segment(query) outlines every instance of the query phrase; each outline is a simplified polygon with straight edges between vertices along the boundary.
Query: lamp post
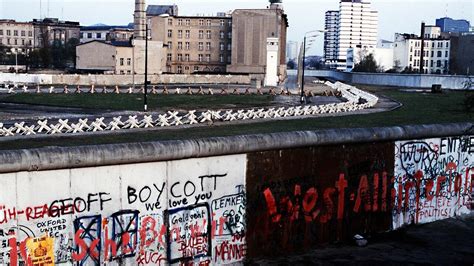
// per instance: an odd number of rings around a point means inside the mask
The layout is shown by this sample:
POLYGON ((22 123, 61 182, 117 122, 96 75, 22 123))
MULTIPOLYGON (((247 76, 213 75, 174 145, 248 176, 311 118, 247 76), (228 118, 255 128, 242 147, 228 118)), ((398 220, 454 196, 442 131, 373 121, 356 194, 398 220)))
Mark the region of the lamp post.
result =
POLYGON ((147 112, 148 107, 147 104, 147 91, 148 81, 147 77, 148 67, 148 21, 145 25, 145 70, 144 74, 145 78, 144 83, 144 112, 147 112))
POLYGON ((310 36, 307 36, 308 34, 318 32, 318 33, 322 33, 326 31, 323 30, 315 30, 307 32, 306 32, 304 36, 303 44, 302 67, 302 71, 301 90, 300 101, 302 105, 305 101, 304 89, 305 77, 305 63, 306 49, 309 49, 313 43, 314 41, 314 39, 312 39, 308 42, 309 46, 307 48, 307 38, 315 38, 319 36, 319 34, 315 34, 310 36))

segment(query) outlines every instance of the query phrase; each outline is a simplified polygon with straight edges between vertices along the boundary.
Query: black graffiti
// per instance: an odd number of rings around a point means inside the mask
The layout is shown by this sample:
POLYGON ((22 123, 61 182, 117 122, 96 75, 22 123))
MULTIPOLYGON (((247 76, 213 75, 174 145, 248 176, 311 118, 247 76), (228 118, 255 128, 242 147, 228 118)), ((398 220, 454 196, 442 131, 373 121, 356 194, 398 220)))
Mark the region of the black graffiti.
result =
POLYGON ((139 211, 133 210, 126 210, 115 213, 111 216, 112 222, 112 240, 115 244, 117 248, 117 255, 111 259, 120 259, 135 256, 135 251, 137 246, 138 236, 138 217, 139 211))

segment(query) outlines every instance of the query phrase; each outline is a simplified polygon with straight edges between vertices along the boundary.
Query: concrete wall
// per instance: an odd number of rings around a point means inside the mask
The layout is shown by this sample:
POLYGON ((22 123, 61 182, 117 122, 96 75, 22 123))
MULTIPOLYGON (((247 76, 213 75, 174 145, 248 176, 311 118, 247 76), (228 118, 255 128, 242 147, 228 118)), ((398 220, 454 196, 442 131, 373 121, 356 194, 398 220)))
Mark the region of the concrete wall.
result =
MULTIPOLYGON (((143 75, 120 75, 62 75, 40 74, 22 74, 0 73, 0 83, 11 83, 30 84, 34 85, 38 84, 42 85, 59 84, 66 84, 71 86, 80 85, 84 86, 93 84, 98 85, 114 86, 117 85, 132 85, 134 80, 136 84, 143 84, 144 79, 143 75)), ((148 79, 154 84, 238 84, 250 84, 251 80, 250 76, 244 75, 165 75, 149 75, 148 79)))
POLYGON ((110 44, 99 42, 90 42, 76 47, 77 60, 76 65, 76 69, 91 70, 98 70, 115 71, 118 58, 116 58, 117 52, 116 53, 117 48, 110 44))
MULTIPOLYGON (((372 73, 348 73, 324 70, 314 70, 312 71, 305 71, 305 75, 309 76, 318 77, 329 78, 340 81, 355 84, 386 86, 408 87, 413 88, 431 88, 432 84, 441 84, 443 89, 448 89, 459 90, 464 88, 464 83, 467 79, 467 76, 440 75, 429 75, 407 74, 372 73)), ((470 77, 474 79, 474 76, 470 77)))
POLYGON ((1 264, 29 260, 38 263, 93 265, 147 265, 188 264, 218 265, 240 262, 250 258, 290 254, 312 248, 329 241, 350 239, 355 233, 376 233, 396 229, 406 224, 428 222, 468 213, 474 178, 474 124, 461 124, 285 133, 192 140, 63 148, 48 148, 0 152, 0 188, 0 239, 3 243, 0 253, 1 264))

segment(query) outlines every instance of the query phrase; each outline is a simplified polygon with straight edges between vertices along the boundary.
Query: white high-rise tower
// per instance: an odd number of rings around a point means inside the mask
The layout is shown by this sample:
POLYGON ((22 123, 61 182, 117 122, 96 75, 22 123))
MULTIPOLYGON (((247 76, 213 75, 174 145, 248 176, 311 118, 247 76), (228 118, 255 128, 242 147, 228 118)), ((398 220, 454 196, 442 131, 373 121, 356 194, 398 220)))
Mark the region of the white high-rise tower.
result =
POLYGON ((339 70, 346 69, 347 50, 350 48, 375 48, 377 44, 378 26, 378 12, 371 9, 371 3, 360 0, 341 0, 339 11, 327 11, 326 16, 325 53, 326 63, 331 64, 339 70))

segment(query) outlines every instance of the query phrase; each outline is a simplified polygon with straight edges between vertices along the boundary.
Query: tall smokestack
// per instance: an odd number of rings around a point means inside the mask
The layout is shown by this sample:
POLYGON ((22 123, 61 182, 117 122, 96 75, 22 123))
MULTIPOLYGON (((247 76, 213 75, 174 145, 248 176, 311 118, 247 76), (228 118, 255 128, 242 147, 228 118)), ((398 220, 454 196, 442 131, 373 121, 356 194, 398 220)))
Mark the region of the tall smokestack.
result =
POLYGON ((134 39, 140 40, 144 40, 145 38, 146 15, 145 6, 145 0, 135 0, 135 4, 134 23, 134 39))

